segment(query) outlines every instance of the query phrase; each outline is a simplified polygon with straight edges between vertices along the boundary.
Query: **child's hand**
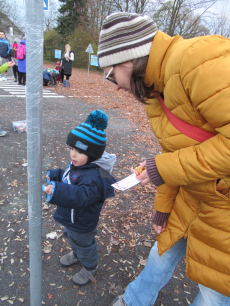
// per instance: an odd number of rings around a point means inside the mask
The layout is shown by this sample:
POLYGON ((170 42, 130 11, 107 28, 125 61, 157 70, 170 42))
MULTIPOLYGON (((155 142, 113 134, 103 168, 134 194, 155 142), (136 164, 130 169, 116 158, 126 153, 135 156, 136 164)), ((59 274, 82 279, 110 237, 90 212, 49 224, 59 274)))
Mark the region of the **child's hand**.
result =
POLYGON ((50 182, 50 179, 48 175, 46 175, 46 177, 50 182))
POLYGON ((52 185, 48 185, 46 188, 46 193, 47 193, 51 196, 52 195, 52 191, 53 185, 51 184, 52 185))

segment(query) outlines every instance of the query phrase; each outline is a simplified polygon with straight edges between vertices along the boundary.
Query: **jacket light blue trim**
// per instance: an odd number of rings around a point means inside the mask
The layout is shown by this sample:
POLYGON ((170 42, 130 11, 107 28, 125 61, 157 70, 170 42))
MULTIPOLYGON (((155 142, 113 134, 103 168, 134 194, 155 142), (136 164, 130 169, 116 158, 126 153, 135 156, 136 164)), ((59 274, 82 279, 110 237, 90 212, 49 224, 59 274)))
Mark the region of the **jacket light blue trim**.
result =
POLYGON ((56 185, 54 181, 52 181, 49 183, 53 185, 52 192, 52 193, 50 196, 47 192, 46 196, 47 202, 50 202, 51 198, 52 199, 56 185))
POLYGON ((79 132, 80 131, 73 130, 72 133, 77 136, 88 141, 92 143, 96 143, 95 144, 104 146, 106 144, 102 144, 95 141, 91 138, 86 136, 86 135, 79 132))

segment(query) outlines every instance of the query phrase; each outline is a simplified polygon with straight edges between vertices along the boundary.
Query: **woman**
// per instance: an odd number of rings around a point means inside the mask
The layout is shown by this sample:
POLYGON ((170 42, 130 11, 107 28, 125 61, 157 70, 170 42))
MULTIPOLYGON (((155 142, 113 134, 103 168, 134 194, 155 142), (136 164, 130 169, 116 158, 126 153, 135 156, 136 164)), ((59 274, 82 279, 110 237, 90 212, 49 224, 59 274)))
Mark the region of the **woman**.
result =
POLYGON ((14 82, 17 82, 18 80, 18 64, 17 53, 17 49, 18 45, 16 41, 14 41, 12 49, 11 48, 9 55, 11 61, 12 59, 15 63, 14 67, 13 65, 13 70, 14 78, 15 78, 14 82))
POLYGON ((151 157, 141 164, 147 168, 138 177, 144 185, 151 182, 158 187, 154 205, 156 212, 153 221, 154 227, 158 234, 157 241, 151 250, 146 266, 137 279, 130 283, 124 295, 117 297, 111 305, 118 306, 147 306, 154 305, 159 292, 170 279, 177 264, 181 257, 186 254, 186 273, 188 277, 199 284, 200 291, 192 305, 206 306, 230 305, 230 201, 229 197, 230 177, 230 105, 229 101, 230 91, 230 40, 217 35, 201 37, 185 40, 181 36, 171 37, 159 31, 153 20, 143 15, 124 13, 115 13, 105 18, 100 34, 98 52, 99 63, 107 75, 106 78, 116 84, 116 90, 123 89, 131 93, 141 102, 146 103, 146 111, 153 131, 162 146, 163 154, 151 157), (197 127, 204 131, 212 137, 202 142, 187 136, 172 125, 163 109, 162 98, 167 109, 182 121, 197 127))
POLYGON ((18 79, 18 84, 21 85, 26 85, 26 38, 24 37, 20 42, 17 48, 18 67, 19 76, 18 79), (23 56, 21 56, 21 51, 23 54, 23 56), (19 54, 19 50, 20 52, 20 57, 19 54))
POLYGON ((62 84, 64 79, 64 75, 66 76, 66 80, 68 81, 70 76, 71 76, 72 72, 72 61, 74 61, 74 53, 75 52, 71 51, 71 48, 69 44, 66 44, 65 47, 65 52, 63 54, 61 62, 61 82, 62 84))

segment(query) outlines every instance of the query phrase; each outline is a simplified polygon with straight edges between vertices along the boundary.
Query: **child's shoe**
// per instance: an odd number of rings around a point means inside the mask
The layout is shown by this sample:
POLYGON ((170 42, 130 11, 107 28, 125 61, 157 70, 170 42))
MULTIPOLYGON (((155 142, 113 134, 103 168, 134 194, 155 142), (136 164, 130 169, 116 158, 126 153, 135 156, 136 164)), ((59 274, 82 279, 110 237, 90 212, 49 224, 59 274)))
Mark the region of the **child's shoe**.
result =
POLYGON ((60 260, 61 265, 67 267, 75 263, 79 262, 79 259, 75 256, 73 251, 71 251, 71 252, 61 257, 60 260))
POLYGON ((111 305, 112 306, 128 306, 124 300, 123 295, 119 295, 121 296, 116 297, 113 301, 111 305))
POLYGON ((72 277, 72 279, 73 283, 79 286, 85 285, 87 283, 91 280, 93 283, 95 280, 94 276, 96 273, 97 267, 93 270, 86 270, 83 266, 82 269, 72 277))

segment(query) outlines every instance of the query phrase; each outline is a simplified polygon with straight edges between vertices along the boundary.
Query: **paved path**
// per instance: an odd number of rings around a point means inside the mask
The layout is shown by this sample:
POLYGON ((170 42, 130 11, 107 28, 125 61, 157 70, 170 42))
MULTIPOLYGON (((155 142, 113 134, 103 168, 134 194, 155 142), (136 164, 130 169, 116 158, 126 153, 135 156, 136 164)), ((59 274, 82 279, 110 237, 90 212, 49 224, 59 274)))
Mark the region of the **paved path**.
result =
MULTIPOLYGON (((5 77, 8 78, 4 81, 0 81, 0 98, 12 98, 16 97, 21 98, 25 98, 26 96, 26 86, 20 85, 11 78, 13 77, 5 77)), ((55 99, 56 98, 66 98, 66 96, 60 95, 59 95, 53 91, 52 87, 47 87, 47 90, 44 86, 43 91, 43 98, 55 99)))
MULTIPOLYGON (((43 193, 42 204, 43 213, 42 218, 42 266, 43 270, 42 291, 43 306, 110 306, 112 301, 119 292, 139 274, 156 238, 156 234, 153 230, 151 220, 153 212, 154 191, 148 187, 143 188, 139 185, 124 192, 117 192, 115 197, 107 201, 103 208, 98 227, 97 239, 99 250, 99 266, 95 283, 90 283, 83 287, 76 287, 71 281, 72 276, 81 269, 81 265, 77 264, 67 268, 60 267, 59 258, 69 252, 70 246, 62 234, 62 227, 52 219, 56 205, 47 205, 43 193), (59 238, 54 240, 47 238, 47 233, 56 232, 59 238)), ((18 96, 7 91, 7 84, 13 88, 13 81, 3 81, 0 85, 0 95, 5 94, 5 98, 0 98, 0 126, 9 133, 0 139, 0 205, 1 219, 0 268, 1 272, 0 291, 0 305, 30 306, 29 243, 27 204, 27 134, 14 132, 12 122, 26 119, 26 100, 24 96, 18 96)), ((106 130, 107 136, 107 151, 116 154, 117 160, 113 173, 118 180, 130 175, 130 168, 149 156, 148 147, 139 140, 143 134, 135 124, 131 125, 130 121, 122 117, 120 109, 111 108, 106 110, 101 105, 66 96, 66 98, 43 99, 43 163, 42 167, 44 184, 47 169, 56 167, 65 168, 69 160, 69 151, 66 145, 66 139, 68 132, 85 120, 90 112, 95 109, 102 109, 109 115, 109 125, 106 130)), ((155 306, 187 306, 191 303, 198 290, 197 285, 187 278, 185 272, 185 259, 183 258, 178 265, 172 278, 165 288, 161 291, 155 306)))

